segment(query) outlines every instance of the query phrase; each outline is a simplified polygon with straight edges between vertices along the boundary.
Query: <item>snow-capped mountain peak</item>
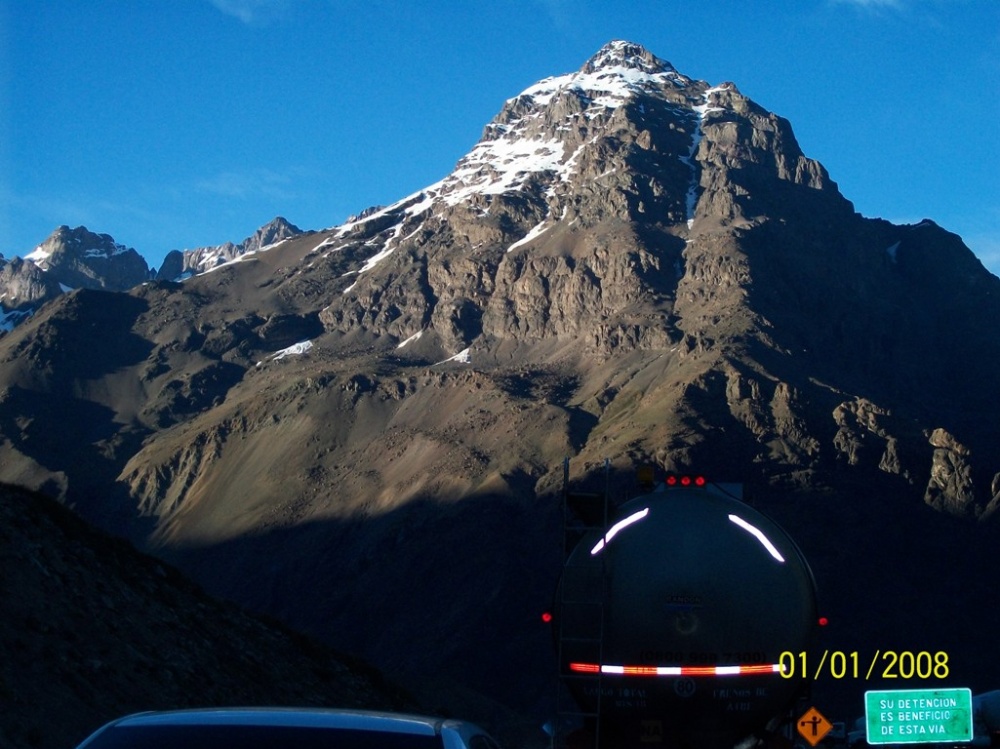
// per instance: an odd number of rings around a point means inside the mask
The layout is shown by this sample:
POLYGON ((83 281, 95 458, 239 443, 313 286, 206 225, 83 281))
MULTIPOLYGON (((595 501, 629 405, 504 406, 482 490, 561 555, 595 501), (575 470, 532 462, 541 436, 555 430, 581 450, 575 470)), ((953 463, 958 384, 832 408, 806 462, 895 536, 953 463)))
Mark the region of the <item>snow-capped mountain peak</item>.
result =
POLYGON ((593 72, 603 69, 611 69, 625 67, 652 74, 671 72, 677 72, 670 63, 657 57, 641 45, 623 40, 613 40, 606 44, 585 63, 583 70, 593 72))
POLYGON ((745 98, 731 83, 715 85, 688 77, 638 44, 617 40, 605 45, 576 71, 540 80, 506 102, 475 144, 447 177, 386 207, 368 211, 330 232, 313 250, 325 258, 347 246, 359 263, 341 275, 352 277, 342 294, 362 293, 370 272, 393 257, 401 246, 420 244, 443 221, 459 226, 471 249, 499 245, 506 254, 548 242, 549 232, 558 225, 578 230, 614 217, 621 221, 649 220, 689 238, 699 215, 716 212, 727 222, 748 222, 770 210, 768 191, 750 190, 741 180, 777 179, 818 189, 832 187, 831 200, 843 203, 822 167, 804 156, 784 121, 745 98), (754 135, 747 140, 736 137, 735 122, 754 135))
POLYGON ((657 57, 639 45, 622 41, 614 41, 605 45, 576 72, 544 79, 531 86, 508 103, 530 96, 535 104, 547 104, 560 93, 573 92, 587 100, 589 106, 612 108, 640 93, 656 93, 664 90, 683 89, 691 85, 692 80, 681 74, 669 63, 657 57))
MULTIPOLYGON (((336 235, 342 237, 375 220, 381 231, 369 243, 369 260, 355 273, 364 274, 387 257, 404 241, 418 232, 426 217, 468 202, 485 214, 498 196, 528 191, 547 200, 542 223, 524 226, 523 238, 511 250, 542 234, 544 222, 568 216, 576 187, 616 171, 617 158, 609 152, 625 130, 633 131, 630 140, 643 128, 668 129, 667 119, 676 123, 680 150, 692 153, 698 124, 703 116, 709 84, 683 76, 673 66, 637 44, 619 40, 608 42, 576 72, 545 78, 505 102, 503 108, 485 128, 481 138, 444 179, 392 205, 355 217, 340 228, 336 235)), ((682 176, 688 181, 692 167, 688 164, 682 176)))
POLYGON ((43 270, 48 270, 54 254, 66 253, 79 258, 99 258, 108 259, 129 252, 129 247, 115 241, 110 235, 92 233, 82 226, 72 229, 64 225, 58 227, 51 236, 24 257, 43 270))
MULTIPOLYGON (((362 266, 346 275, 362 276, 393 254, 396 248, 420 232, 430 217, 466 204, 485 216, 500 196, 529 195, 537 216, 515 231, 507 251, 522 247, 543 234, 555 220, 572 220, 577 191, 616 191, 609 185, 595 186, 594 181, 622 171, 624 154, 614 153, 624 131, 631 131, 630 140, 642 129, 670 130, 682 151, 690 154, 710 85, 681 75, 673 66, 637 44, 619 40, 607 43, 576 72, 545 78, 505 102, 500 112, 487 124, 480 139, 445 178, 389 206, 351 218, 315 249, 335 253, 337 241, 359 232, 370 237, 364 244, 367 258, 362 266), (678 124, 676 131, 668 126, 667 119, 678 124)), ((689 163, 681 169, 686 191, 693 168, 689 163)), ((677 204, 683 209, 685 199, 683 190, 677 204)), ((352 292, 359 278, 343 291, 352 292)))

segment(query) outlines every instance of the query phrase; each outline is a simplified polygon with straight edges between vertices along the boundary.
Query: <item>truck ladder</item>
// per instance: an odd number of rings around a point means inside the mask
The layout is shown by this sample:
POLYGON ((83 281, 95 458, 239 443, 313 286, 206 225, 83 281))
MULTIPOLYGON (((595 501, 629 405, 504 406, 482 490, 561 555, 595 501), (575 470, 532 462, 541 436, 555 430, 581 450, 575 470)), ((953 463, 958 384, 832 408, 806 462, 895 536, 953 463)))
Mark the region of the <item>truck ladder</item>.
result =
POLYGON ((569 483, 569 458, 563 464, 563 558, 565 563, 560 593, 557 639, 560 679, 557 695, 557 724, 553 734, 553 749, 566 748, 568 728, 582 721, 585 726, 593 730, 593 745, 596 749, 599 742, 604 684, 603 674, 589 675, 565 672, 564 664, 567 654, 582 649, 588 653, 588 662, 595 657, 597 663, 603 663, 607 586, 605 555, 570 563, 568 558, 578 542, 589 533, 601 534, 606 530, 610 513, 610 460, 605 459, 603 493, 572 492, 569 483), (573 680, 583 680, 596 688, 596 709, 592 712, 583 709, 564 685, 573 680), (577 623, 575 628, 568 625, 567 621, 577 623), (574 615, 566 615, 571 609, 574 615))

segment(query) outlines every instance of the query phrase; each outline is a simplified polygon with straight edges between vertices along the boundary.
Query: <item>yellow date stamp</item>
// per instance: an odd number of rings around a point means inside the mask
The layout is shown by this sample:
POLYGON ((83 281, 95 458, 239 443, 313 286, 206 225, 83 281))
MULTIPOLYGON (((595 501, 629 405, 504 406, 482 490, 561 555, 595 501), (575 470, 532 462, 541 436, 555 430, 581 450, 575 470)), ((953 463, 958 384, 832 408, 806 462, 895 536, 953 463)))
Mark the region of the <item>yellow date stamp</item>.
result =
POLYGON ((811 679, 815 681, 826 675, 834 679, 946 679, 950 673, 948 652, 942 651, 910 651, 876 650, 872 658, 862 658, 858 651, 825 650, 821 653, 796 652, 788 651, 782 652, 779 660, 780 672, 784 678, 811 679))

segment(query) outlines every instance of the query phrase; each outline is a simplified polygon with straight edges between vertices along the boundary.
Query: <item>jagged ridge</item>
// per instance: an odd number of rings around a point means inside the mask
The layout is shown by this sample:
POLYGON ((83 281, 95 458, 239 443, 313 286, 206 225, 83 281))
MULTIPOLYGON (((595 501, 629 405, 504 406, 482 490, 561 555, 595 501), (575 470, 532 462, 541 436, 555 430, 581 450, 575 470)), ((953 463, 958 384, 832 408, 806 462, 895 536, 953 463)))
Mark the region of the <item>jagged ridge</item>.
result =
POLYGON ((298 227, 288 222, 285 218, 278 216, 257 230, 254 234, 237 244, 226 242, 220 245, 180 251, 174 250, 167 254, 156 276, 157 280, 177 280, 210 270, 248 255, 273 248, 281 242, 303 233, 298 227))

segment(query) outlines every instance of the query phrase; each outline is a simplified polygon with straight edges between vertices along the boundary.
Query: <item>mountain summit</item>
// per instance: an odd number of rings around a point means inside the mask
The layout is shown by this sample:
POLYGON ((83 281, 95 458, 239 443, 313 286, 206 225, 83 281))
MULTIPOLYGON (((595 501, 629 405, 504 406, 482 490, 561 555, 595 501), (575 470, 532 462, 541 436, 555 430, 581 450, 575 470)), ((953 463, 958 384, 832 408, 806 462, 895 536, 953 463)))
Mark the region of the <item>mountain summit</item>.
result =
POLYGON ((303 232, 279 215, 238 244, 227 242, 217 246, 168 253, 158 272, 153 272, 136 250, 115 241, 110 235, 95 233, 82 226, 73 229, 61 225, 43 242, 23 257, 7 261, 0 255, 0 331, 8 331, 32 314, 43 304, 70 290, 77 288, 123 292, 152 279, 172 281, 207 271, 275 246, 303 232))
POLYGON ((591 73, 606 70, 627 69, 653 75, 677 72, 671 64, 657 57, 643 46, 622 40, 613 40, 602 47, 582 68, 582 72, 591 73))
MULTIPOLYGON (((770 164, 780 178, 817 188, 835 188, 822 168, 802 155, 786 122, 751 104, 731 83, 715 87, 682 75, 639 45, 618 41, 607 44, 576 73, 544 79, 507 101, 500 113, 486 127, 481 140, 444 180, 427 188, 405 208, 408 216, 416 216, 435 202, 451 205, 537 186, 544 188, 546 217, 557 220, 576 217, 572 207, 580 200, 579 187, 595 188, 594 181, 618 169, 640 170, 649 187, 632 186, 637 200, 618 208, 643 213, 647 206, 661 210, 659 218, 674 222, 693 220, 698 197, 707 188, 714 196, 723 185, 701 183, 701 162, 724 159, 726 169, 740 168, 749 160, 770 164), (749 152, 737 152, 732 149, 737 121, 750 126, 749 152), (705 126, 724 130, 705 153, 700 152, 705 126)), ((617 194, 623 186, 612 179, 611 191, 617 194)), ((402 202, 382 212, 401 209, 402 202)), ((730 215, 739 212, 729 205, 730 215)))
POLYGON ((721 276, 712 286, 710 308, 696 314, 719 319, 722 309, 747 312, 738 289, 749 272, 731 234, 791 213, 836 224, 855 219, 853 211, 821 165, 803 155, 787 122, 755 105, 730 84, 715 86, 685 77, 638 45, 612 41, 577 72, 543 80, 506 102, 474 147, 444 179, 403 200, 343 226, 323 243, 322 259, 358 257, 358 264, 342 266, 353 279, 343 296, 321 314, 328 327, 346 332, 364 318, 367 329, 404 339, 433 332, 443 344, 442 354, 462 350, 479 336, 531 338, 592 333, 598 349, 622 351, 622 340, 647 339, 661 345, 682 336, 683 325, 647 325, 649 310, 673 309, 676 303, 689 307, 709 301, 703 292, 686 299, 676 293, 690 282, 702 288, 705 273, 721 276), (593 259, 564 270, 540 285, 542 296, 510 294, 525 273, 549 277, 561 256, 593 259), (428 288, 409 289, 415 277, 397 264, 412 267, 413 250, 426 244, 428 288), (599 251, 609 232, 630 234, 637 253, 599 251), (487 299, 483 274, 501 287, 487 299), (444 265, 431 260, 445 251, 456 256, 444 265), (394 268, 386 281, 376 268, 394 268), (609 273, 624 283, 603 284, 609 273))
POLYGON ((116 242, 108 234, 97 234, 81 226, 74 229, 61 225, 41 244, 24 257, 43 270, 60 278, 61 283, 72 288, 86 288, 126 290, 149 279, 149 271, 145 262, 136 250, 116 242))
POLYGON ((283 241, 302 233, 300 229, 287 221, 284 217, 278 216, 238 244, 226 242, 221 245, 181 251, 173 249, 165 258, 155 277, 159 280, 175 280, 211 270, 221 265, 272 247, 283 241))
MULTIPOLYGON (((160 280, 118 295, 83 289, 60 297, 0 340, 0 477, 57 495, 87 517, 172 560, 217 593, 271 614, 428 688, 458 682, 524 710, 544 700, 551 642, 534 624, 550 600, 561 556, 560 466, 566 455, 584 484, 609 458, 622 494, 639 462, 740 482, 803 546, 828 594, 832 621, 878 607, 866 636, 904 644, 915 623, 907 614, 926 581, 957 574, 910 544, 969 538, 968 569, 991 569, 995 559, 977 556, 973 534, 992 532, 1000 503, 999 407, 994 384, 1000 364, 1000 280, 988 273, 959 238, 929 221, 903 226, 858 215, 821 164, 802 153, 789 123, 726 83, 716 85, 686 77, 638 45, 617 41, 605 46, 576 72, 542 80, 505 102, 480 139, 443 179, 389 206, 366 210, 339 227, 301 235, 286 227, 253 252, 180 283, 160 280), (912 574, 890 585, 859 589, 854 580, 879 580, 884 559, 905 560, 912 574)), ((957 604, 922 611, 923 647, 950 634, 957 604)))

